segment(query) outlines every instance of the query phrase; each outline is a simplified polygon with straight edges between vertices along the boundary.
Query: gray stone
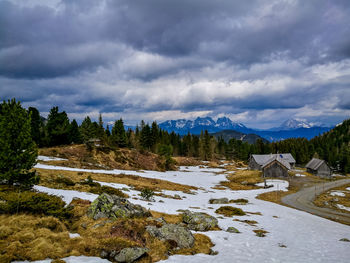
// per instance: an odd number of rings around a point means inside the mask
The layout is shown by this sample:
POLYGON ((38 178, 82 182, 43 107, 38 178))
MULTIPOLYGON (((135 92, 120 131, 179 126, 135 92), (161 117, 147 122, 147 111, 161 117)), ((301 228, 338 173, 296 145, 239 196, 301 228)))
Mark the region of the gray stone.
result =
POLYGON ((159 228, 158 228, 154 226, 147 226, 146 229, 150 234, 151 235, 161 240, 164 240, 176 242, 178 248, 189 248, 193 246, 195 240, 191 232, 186 228, 185 227, 174 224, 166 224, 159 228))
POLYGON ((139 205, 132 204, 124 198, 114 195, 109 195, 103 192, 98 198, 93 201, 88 210, 88 216, 96 220, 102 218, 116 219, 117 218, 128 218, 147 217, 151 216, 150 212, 145 208, 139 205))
POLYGON ((204 213, 195 212, 193 213, 186 209, 182 215, 183 222, 186 223, 188 228, 192 230, 199 231, 208 231, 218 226, 218 220, 214 217, 204 213))
POLYGON ((124 262, 129 263, 133 262, 141 257, 148 252, 148 249, 146 248, 137 247, 133 247, 131 248, 125 248, 120 251, 114 258, 117 262, 124 262))
POLYGON ((218 199, 210 199, 209 202, 211 204, 228 204, 229 202, 228 198, 220 198, 218 199))
POLYGON ((226 232, 233 233, 240 233, 239 230, 234 227, 228 227, 226 231, 226 232))

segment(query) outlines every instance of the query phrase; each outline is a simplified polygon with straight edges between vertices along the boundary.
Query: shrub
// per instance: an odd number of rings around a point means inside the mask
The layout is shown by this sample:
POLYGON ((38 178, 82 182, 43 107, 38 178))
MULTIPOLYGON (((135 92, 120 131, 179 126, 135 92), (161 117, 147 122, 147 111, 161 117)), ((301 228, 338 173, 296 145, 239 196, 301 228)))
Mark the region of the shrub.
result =
POLYGON ((145 200, 149 201, 154 200, 154 191, 148 188, 145 188, 141 190, 140 196, 145 200))
POLYGON ((67 186, 74 186, 75 184, 76 183, 69 178, 65 177, 59 177, 55 179, 55 182, 61 184, 63 184, 67 186))
POLYGON ((0 191, 0 200, 3 202, 0 202, 0 213, 15 214, 24 212, 28 213, 52 216, 56 217, 60 219, 67 219, 72 216, 71 209, 65 207, 65 202, 61 198, 43 193, 39 193, 31 191, 26 191, 20 192, 19 189, 14 188, 10 191, 0 191))
POLYGON ((241 216, 246 214, 242 209, 233 207, 231 206, 223 206, 219 208, 215 211, 215 212, 222 215, 230 217, 236 215, 241 216))

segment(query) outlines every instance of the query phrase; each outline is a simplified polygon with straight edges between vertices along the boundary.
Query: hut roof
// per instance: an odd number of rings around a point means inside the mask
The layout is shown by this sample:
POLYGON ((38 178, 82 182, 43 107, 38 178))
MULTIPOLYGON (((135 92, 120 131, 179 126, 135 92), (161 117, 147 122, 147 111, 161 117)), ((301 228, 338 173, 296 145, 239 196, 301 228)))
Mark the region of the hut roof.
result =
MULTIPOLYGON (((284 160, 290 164, 290 163, 294 163, 296 162, 292 155, 289 153, 283 153, 281 154, 275 154, 257 155, 252 155, 252 156, 259 165, 263 165, 267 163, 270 159, 275 158, 278 156, 280 160, 284 160)), ((289 167, 288 169, 290 169, 289 167)))
POLYGON ((308 168, 314 170, 316 170, 326 161, 322 160, 315 158, 314 158, 312 159, 306 164, 306 168, 308 168))
POLYGON ((290 170, 291 168, 291 166, 289 162, 278 154, 274 154, 270 159, 265 162, 265 164, 263 164, 262 168, 265 168, 266 167, 273 162, 276 161, 278 162, 287 169, 290 170))

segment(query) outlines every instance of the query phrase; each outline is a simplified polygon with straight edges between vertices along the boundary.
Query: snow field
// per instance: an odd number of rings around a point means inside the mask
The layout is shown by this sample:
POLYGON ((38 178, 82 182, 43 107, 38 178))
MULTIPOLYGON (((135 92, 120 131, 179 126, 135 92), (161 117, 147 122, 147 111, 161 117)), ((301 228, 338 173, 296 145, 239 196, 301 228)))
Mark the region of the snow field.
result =
MULTIPOLYGON (((151 178, 163 179, 168 181, 200 187, 195 194, 187 194, 175 191, 161 191, 165 194, 170 195, 179 194, 183 200, 172 199, 155 196, 155 202, 141 200, 138 192, 125 185, 119 184, 99 182, 103 185, 119 188, 129 188, 127 192, 131 197, 130 201, 156 211, 172 214, 177 214, 179 210, 189 209, 194 212, 204 212, 217 217, 222 231, 216 231, 204 232, 205 235, 209 236, 215 245, 213 249, 220 253, 214 256, 200 254, 191 256, 174 255, 164 262, 209 262, 213 261, 224 262, 349 262, 350 252, 350 244, 346 242, 340 242, 339 239, 344 238, 350 239, 350 227, 300 211, 272 203, 256 199, 257 194, 278 190, 286 191, 289 182, 278 180, 268 180, 267 184, 274 184, 272 188, 266 189, 233 191, 229 189, 225 190, 211 189, 221 181, 225 180, 225 174, 216 174, 225 171, 224 169, 213 169, 206 167, 181 167, 180 171, 161 172, 149 171, 131 171, 115 170, 111 171, 101 170, 90 170, 50 166, 50 169, 57 169, 101 173, 118 173, 131 174, 151 178), (245 216, 223 217, 215 213, 216 209, 224 205, 216 204, 209 204, 209 199, 224 197, 231 199, 245 198, 249 200, 248 205, 228 204, 242 209, 246 212, 260 212, 261 215, 247 213, 245 216), (269 232, 265 237, 257 237, 253 231, 255 229, 263 229, 269 232), (234 221, 234 219, 245 220, 254 220, 258 222, 255 227, 242 222, 234 221), (242 233, 238 234, 229 233, 224 230, 231 226, 235 227, 242 233)), ((75 197, 93 201, 97 195, 73 191, 52 189, 36 185, 37 190, 61 196, 68 203, 75 197)), ((79 258, 75 258, 68 262, 81 262, 79 258)))

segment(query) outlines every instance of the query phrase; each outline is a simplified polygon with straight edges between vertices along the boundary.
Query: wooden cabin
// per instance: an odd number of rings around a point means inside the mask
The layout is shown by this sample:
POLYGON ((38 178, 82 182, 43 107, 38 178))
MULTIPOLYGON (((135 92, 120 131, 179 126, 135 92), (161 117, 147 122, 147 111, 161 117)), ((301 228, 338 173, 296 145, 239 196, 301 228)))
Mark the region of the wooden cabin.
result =
POLYGON ((327 163, 323 160, 317 159, 318 158, 314 158, 308 162, 306 166, 308 172, 318 176, 322 178, 330 178, 332 173, 330 168, 327 163))
POLYGON ((254 170, 262 170, 263 165, 264 165, 270 160, 273 158, 277 158, 278 155, 278 159, 283 160, 289 163, 290 168, 288 169, 294 168, 296 162, 293 156, 289 153, 284 153, 280 154, 272 154, 258 155, 252 154, 249 160, 249 169, 254 170))
POLYGON ((276 155, 271 158, 262 166, 263 176, 264 177, 287 177, 289 176, 288 171, 289 170, 291 169, 291 165, 285 160, 278 155, 276 155))

